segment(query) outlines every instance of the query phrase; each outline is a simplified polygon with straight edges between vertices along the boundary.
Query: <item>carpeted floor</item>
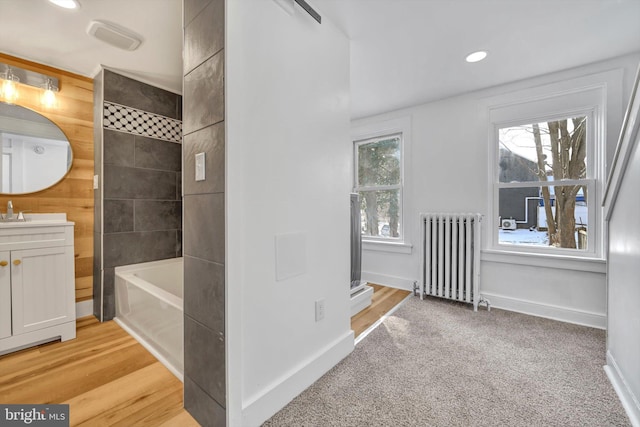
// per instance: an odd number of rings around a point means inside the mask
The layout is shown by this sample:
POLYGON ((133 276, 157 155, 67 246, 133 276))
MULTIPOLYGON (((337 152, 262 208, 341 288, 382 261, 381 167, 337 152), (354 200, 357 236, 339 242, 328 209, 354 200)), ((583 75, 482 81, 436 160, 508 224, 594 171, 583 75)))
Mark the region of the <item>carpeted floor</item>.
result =
POLYGON ((345 427, 350 426, 589 426, 630 426, 629 421, 603 370, 605 362, 605 331, 494 309, 488 312, 483 307, 476 313, 468 306, 444 300, 430 299, 423 301, 416 297, 407 299, 404 305, 359 343, 350 355, 268 421, 263 426, 345 427))

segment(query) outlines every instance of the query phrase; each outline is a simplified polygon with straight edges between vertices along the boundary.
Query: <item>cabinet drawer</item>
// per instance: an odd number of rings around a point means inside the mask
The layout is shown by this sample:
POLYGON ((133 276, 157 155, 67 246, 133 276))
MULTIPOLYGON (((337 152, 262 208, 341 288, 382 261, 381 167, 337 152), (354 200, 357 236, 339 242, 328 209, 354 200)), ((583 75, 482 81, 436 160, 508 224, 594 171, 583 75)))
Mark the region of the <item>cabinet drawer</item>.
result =
POLYGON ((4 228, 0 229, 0 251, 5 250, 16 250, 40 247, 70 246, 74 244, 73 229, 73 225, 59 226, 42 226, 30 228, 4 228))

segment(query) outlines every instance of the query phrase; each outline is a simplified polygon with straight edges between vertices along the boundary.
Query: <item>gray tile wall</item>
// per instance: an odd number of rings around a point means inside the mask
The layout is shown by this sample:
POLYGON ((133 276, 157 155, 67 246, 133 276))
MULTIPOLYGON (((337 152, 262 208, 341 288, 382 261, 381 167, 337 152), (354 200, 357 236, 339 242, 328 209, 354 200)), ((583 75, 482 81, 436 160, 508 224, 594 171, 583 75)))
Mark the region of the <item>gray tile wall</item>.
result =
MULTIPOLYGON (((182 175, 181 165, 182 149, 181 144, 113 130, 105 129, 100 126, 102 137, 101 177, 103 197, 99 200, 103 215, 100 225, 102 263, 101 268, 101 296, 100 303, 104 320, 110 320, 115 316, 114 267, 182 256, 182 175)), ((108 70, 103 70, 103 100, 176 119, 181 121, 181 96, 120 75, 108 70)), ((94 289, 96 280, 100 274, 94 276, 94 289)))
POLYGON ((184 119, 183 123, 184 207, 184 310, 185 318, 184 331, 185 377, 184 406, 202 426, 221 426, 226 424, 225 332, 225 209, 224 202, 225 172, 224 79, 224 0, 184 0, 184 119), (206 181, 195 181, 195 154, 205 152, 206 181))

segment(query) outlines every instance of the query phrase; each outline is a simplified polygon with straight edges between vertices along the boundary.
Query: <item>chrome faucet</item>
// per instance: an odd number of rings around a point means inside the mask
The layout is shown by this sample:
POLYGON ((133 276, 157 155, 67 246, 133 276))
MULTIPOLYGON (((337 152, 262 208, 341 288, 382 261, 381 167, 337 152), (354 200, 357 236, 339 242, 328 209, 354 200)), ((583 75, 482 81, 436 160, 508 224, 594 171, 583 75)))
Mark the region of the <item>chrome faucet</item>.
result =
POLYGON ((7 204, 7 210, 6 219, 13 219, 13 205, 11 200, 9 200, 7 204))

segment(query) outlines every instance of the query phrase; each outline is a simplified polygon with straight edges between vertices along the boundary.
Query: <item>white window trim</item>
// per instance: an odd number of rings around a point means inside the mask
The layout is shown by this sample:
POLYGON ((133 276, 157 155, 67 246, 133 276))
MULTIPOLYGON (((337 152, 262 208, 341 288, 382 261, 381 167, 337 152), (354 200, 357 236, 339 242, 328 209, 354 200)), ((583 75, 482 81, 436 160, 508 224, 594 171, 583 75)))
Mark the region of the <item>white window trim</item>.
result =
POLYGON ((401 226, 401 239, 396 239, 377 237, 363 236, 363 250, 367 250, 409 254, 413 250, 410 240, 413 224, 409 220, 410 204, 408 199, 411 195, 410 189, 410 181, 406 177, 411 175, 409 170, 411 151, 411 118, 407 116, 399 118, 353 125, 351 131, 351 140, 353 156, 352 167, 353 187, 356 187, 357 154, 355 148, 356 142, 399 133, 402 134, 401 145, 401 186, 400 190, 401 198, 400 214, 401 226))
MULTIPOLYGON (((571 262, 578 259, 593 260, 602 260, 604 255, 603 246, 604 227, 602 209, 599 202, 601 198, 604 179, 606 140, 607 82, 617 76, 594 75, 584 78, 580 78, 497 97, 486 102, 489 115, 488 156, 490 198, 488 218, 498 218, 498 188, 498 156, 499 147, 497 143, 498 129, 518 124, 537 123, 561 117, 574 117, 587 114, 592 142, 589 146, 587 167, 588 171, 587 180, 591 181, 589 188, 589 223, 592 230, 588 236, 588 249, 584 251, 570 249, 498 244, 497 220, 485 228, 485 246, 482 259, 491 261, 519 263, 518 257, 534 257, 544 264, 557 267, 558 263, 552 260, 561 259, 566 262, 569 269, 581 269, 582 262, 571 262)), ((520 183, 515 186, 526 186, 530 183, 520 183)), ((560 180, 554 185, 562 185, 560 180)), ((594 267, 599 271, 601 267, 594 267)))

